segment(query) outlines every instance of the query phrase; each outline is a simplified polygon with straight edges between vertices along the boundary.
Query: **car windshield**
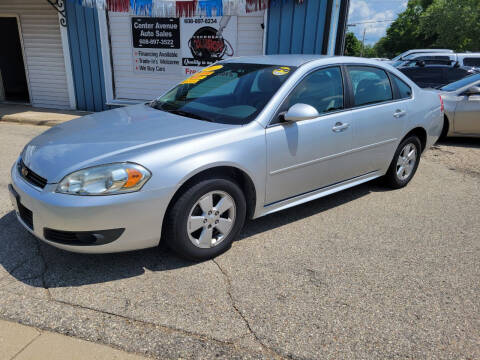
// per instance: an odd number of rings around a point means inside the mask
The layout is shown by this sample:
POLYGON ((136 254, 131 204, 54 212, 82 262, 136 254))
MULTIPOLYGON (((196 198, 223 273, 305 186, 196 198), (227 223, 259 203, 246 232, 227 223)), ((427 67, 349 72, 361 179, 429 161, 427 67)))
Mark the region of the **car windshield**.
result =
POLYGON ((406 61, 403 60, 398 60, 400 61, 396 61, 391 64, 392 66, 397 67, 401 65, 406 61))
POLYGON ((476 81, 480 80, 480 74, 475 74, 466 77, 462 79, 444 86, 440 88, 440 90, 447 91, 455 91, 472 83, 476 81))
POLYGON ((156 109, 201 120, 236 125, 243 125, 248 123, 256 117, 288 77, 295 71, 297 67, 278 65, 252 64, 242 63, 226 63, 211 66, 196 73, 159 98, 151 102, 151 106, 156 109))

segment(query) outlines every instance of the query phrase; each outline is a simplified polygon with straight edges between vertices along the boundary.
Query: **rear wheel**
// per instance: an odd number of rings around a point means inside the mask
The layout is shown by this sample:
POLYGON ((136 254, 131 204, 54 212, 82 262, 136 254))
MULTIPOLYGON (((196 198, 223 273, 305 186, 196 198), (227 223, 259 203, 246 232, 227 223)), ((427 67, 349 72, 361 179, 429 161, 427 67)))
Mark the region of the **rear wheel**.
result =
POLYGON ((228 249, 243 227, 246 214, 246 201, 243 193, 237 184, 229 179, 218 178, 204 180, 194 185, 179 196, 169 212, 167 222, 166 241, 170 248, 185 258, 199 261, 215 257, 228 249))
POLYGON ((402 141, 397 150, 391 163, 388 171, 385 177, 386 183, 391 187, 397 189, 406 186, 414 176, 419 164, 421 152, 421 144, 419 139, 416 135, 412 135, 402 141))

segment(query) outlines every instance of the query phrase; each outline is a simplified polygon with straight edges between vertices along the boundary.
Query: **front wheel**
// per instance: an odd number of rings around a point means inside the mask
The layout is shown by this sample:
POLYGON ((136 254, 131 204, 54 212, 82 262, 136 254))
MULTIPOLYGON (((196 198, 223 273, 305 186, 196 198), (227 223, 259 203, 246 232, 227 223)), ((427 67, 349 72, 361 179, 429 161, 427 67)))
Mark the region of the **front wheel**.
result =
POLYGON ((421 144, 419 139, 416 135, 412 135, 402 141, 399 145, 385 177, 386 183, 391 187, 396 189, 401 188, 407 185, 413 177, 419 165, 421 152, 421 144))
POLYGON ((168 215, 167 222, 166 241, 170 248, 185 258, 200 261, 215 257, 227 250, 242 229, 246 215, 246 201, 243 193, 237 184, 229 179, 218 178, 204 180, 194 185, 178 197, 168 215))

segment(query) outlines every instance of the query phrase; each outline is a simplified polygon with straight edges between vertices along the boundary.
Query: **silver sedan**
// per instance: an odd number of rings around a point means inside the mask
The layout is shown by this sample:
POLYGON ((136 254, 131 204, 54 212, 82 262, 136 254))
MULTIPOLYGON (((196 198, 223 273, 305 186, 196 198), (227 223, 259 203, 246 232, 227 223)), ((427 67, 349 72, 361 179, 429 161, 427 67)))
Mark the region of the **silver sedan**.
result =
POLYGON ((439 91, 443 100, 445 108, 444 126, 442 133, 442 137, 451 136, 474 137, 480 137, 480 74, 475 74, 464 78, 455 82, 442 87, 439 91))
POLYGON ((391 187, 400 188, 408 184, 417 170, 421 153, 435 143, 441 133, 444 116, 439 94, 421 89, 400 72, 385 63, 357 58, 290 55, 238 58, 220 62, 202 70, 151 102, 90 115, 53 127, 27 144, 11 171, 10 195, 19 220, 26 229, 45 242, 66 250, 89 253, 119 252, 156 246, 162 240, 181 255, 194 260, 209 259, 228 249, 241 230, 246 218, 256 218, 307 202, 380 177, 391 187))

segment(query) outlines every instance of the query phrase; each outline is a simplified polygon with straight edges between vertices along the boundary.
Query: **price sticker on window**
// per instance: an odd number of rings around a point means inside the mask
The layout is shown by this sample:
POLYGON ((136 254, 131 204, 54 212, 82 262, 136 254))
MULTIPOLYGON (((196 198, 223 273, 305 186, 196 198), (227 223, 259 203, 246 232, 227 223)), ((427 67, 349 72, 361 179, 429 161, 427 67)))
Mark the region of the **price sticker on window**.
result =
POLYGON ((290 68, 288 67, 279 67, 281 68, 274 69, 272 72, 273 75, 278 76, 282 76, 288 74, 290 72, 290 68))

